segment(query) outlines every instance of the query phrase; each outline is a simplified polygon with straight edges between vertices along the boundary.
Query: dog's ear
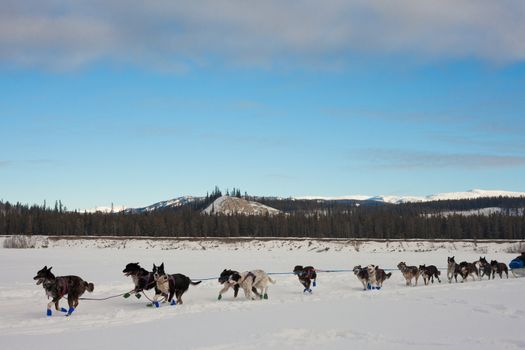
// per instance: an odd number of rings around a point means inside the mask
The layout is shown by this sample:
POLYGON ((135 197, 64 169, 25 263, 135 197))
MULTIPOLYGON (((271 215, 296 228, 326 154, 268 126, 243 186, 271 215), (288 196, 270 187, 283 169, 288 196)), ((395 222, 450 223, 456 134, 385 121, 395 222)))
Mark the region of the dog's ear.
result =
POLYGON ((50 267, 46 270, 48 271, 51 271, 52 267, 50 267))
POLYGON ((163 261, 159 267, 159 269, 164 270, 164 264, 163 261))

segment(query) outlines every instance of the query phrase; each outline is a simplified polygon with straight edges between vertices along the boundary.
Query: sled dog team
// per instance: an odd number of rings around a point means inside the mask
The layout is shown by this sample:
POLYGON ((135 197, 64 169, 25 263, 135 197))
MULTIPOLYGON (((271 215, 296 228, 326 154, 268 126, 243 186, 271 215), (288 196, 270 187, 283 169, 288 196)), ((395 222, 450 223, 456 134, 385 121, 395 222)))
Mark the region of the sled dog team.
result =
POLYGON ((480 259, 471 263, 464 261, 458 264, 453 257, 447 257, 447 277, 450 283, 453 277, 456 283, 459 274, 462 278, 461 282, 467 281, 469 276, 476 281, 476 277, 481 280, 485 275, 489 279, 494 279, 497 273, 501 279, 504 272, 508 279, 508 268, 506 264, 492 259, 489 264, 485 257, 480 257, 480 259))
MULTIPOLYGON (((202 281, 193 281, 188 277, 182 274, 166 274, 163 263, 157 267, 154 263, 152 272, 143 268, 137 263, 128 263, 122 272, 127 276, 131 277, 135 287, 131 292, 123 295, 126 299, 133 292, 138 299, 143 291, 154 289, 155 293, 151 305, 156 307, 160 307, 159 299, 164 298, 170 305, 183 304, 182 295, 188 290, 190 285, 198 285, 202 281)), ((66 316, 70 316, 78 306, 80 297, 87 291, 93 293, 94 285, 77 276, 55 276, 51 271, 52 267, 44 266, 34 278, 37 285, 42 284, 47 296, 52 299, 47 306, 47 316, 51 316, 53 303, 56 310, 63 312, 66 316), (68 309, 59 306, 59 301, 67 294, 68 309)), ((217 281, 224 287, 219 291, 218 300, 222 300, 222 295, 232 287, 236 298, 241 287, 247 299, 268 299, 268 286, 276 283, 264 270, 256 270, 240 272, 224 268, 217 281)), ((471 263, 464 261, 457 264, 454 257, 447 257, 447 277, 450 284, 453 277, 457 283, 458 275, 462 277, 461 282, 467 281, 468 276, 481 279, 485 276, 494 279, 497 273, 501 279, 504 272, 508 279, 508 269, 506 264, 492 260, 489 264, 485 257, 471 263)), ((440 272, 436 266, 432 265, 409 266, 404 262, 400 262, 397 266, 406 280, 406 285, 411 287, 413 279, 416 287, 420 276, 424 279, 424 284, 434 283, 434 277, 441 283, 440 272)), ((391 277, 392 273, 387 273, 374 264, 363 267, 358 265, 353 268, 353 272, 363 285, 363 289, 380 289, 385 281, 391 277)), ((299 281, 304 288, 303 293, 312 293, 311 286, 316 287, 317 270, 312 266, 306 266, 296 265, 293 270, 299 281)))

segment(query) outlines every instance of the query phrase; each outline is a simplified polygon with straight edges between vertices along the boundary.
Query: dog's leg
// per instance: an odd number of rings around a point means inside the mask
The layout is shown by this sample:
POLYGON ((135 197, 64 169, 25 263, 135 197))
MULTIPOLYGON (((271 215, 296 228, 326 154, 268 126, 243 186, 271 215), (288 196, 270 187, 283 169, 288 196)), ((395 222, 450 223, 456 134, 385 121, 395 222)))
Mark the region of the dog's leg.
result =
POLYGON ((243 290, 246 298, 248 299, 252 299, 251 296, 251 290, 249 290, 243 286, 243 290))
POLYGON ((46 315, 48 316, 52 316, 52 312, 51 308, 53 304, 57 305, 55 301, 54 300, 50 302, 47 305, 47 310, 46 315))
MULTIPOLYGON (((230 282, 225 282, 224 285, 224 287, 220 290, 218 298, 218 300, 221 300, 222 298, 222 294, 223 294, 227 291, 228 291, 231 286, 229 283, 230 282)), ((236 297, 238 292, 238 287, 237 283, 234 287, 234 297, 236 297)))
POLYGON ((263 295, 260 293, 259 292, 256 287, 253 287, 252 285, 252 289, 251 289, 254 294, 261 299, 263 298, 263 295))
MULTIPOLYGON (((263 298, 266 300, 267 298, 268 300, 268 284, 266 284, 262 291, 263 298)), ((309 290, 310 292, 311 294, 311 290, 309 290)))
POLYGON ((155 306, 157 308, 161 307, 160 306, 160 302, 159 304, 158 300, 161 295, 156 293, 153 298, 153 303, 152 301, 153 306, 155 306))
POLYGON ((255 300, 255 299, 252 295, 252 282, 250 281, 244 281, 242 286, 245 292, 245 295, 247 299, 255 300))
POLYGON ((170 290, 169 296, 168 299, 168 303, 171 305, 176 305, 177 303, 174 299, 173 301, 173 297, 175 293, 175 291, 174 290, 170 290))
POLYGON ((74 300, 72 296, 70 295, 68 295, 68 302, 69 308, 67 312, 66 316, 70 316, 74 311, 75 309, 74 300))

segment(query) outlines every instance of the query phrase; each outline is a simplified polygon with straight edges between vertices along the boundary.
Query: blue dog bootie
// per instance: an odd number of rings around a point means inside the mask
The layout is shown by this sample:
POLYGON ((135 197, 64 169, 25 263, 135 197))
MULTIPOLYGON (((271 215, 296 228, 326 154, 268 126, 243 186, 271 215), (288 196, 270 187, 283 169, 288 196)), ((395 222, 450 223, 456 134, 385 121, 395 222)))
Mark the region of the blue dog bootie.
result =
POLYGON ((160 303, 158 301, 154 301, 153 304, 156 308, 159 308, 160 307, 160 303))
POLYGON ((313 287, 317 287, 315 286, 317 285, 315 279, 313 282, 313 287))
POLYGON ((67 313, 69 311, 63 307, 61 307, 60 311, 64 313, 67 313))
POLYGON ((373 289, 373 288, 369 282, 367 285, 367 289, 369 290, 373 289))
POLYGON ((70 307, 66 315, 64 316, 70 316, 75 310, 75 308, 74 307, 70 307))
POLYGON ((46 315, 49 317, 50 316, 52 316, 52 310, 51 309, 47 309, 46 315))
POLYGON ((177 303, 176 300, 173 299, 170 303, 170 305, 174 306, 178 304, 177 303))

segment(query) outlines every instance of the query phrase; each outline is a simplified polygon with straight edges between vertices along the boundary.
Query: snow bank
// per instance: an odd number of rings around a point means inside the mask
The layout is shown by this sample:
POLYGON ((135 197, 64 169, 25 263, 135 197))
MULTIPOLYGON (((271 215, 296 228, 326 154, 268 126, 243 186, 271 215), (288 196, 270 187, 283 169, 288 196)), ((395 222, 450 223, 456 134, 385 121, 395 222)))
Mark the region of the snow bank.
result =
MULTIPOLYGON (((506 252, 517 253, 525 250, 525 240, 457 240, 453 241, 443 240, 377 240, 355 239, 301 239, 295 238, 281 239, 225 238, 221 239, 205 238, 169 238, 95 237, 31 236, 25 236, 34 248, 101 248, 124 249, 151 249, 199 251, 203 250, 222 251, 297 251, 323 253, 328 252, 368 252, 372 253, 387 252, 426 252, 435 251, 452 252, 456 251, 473 252, 481 254, 506 252)), ((2 242, 10 236, 0 236, 0 246, 4 246, 2 242)))

